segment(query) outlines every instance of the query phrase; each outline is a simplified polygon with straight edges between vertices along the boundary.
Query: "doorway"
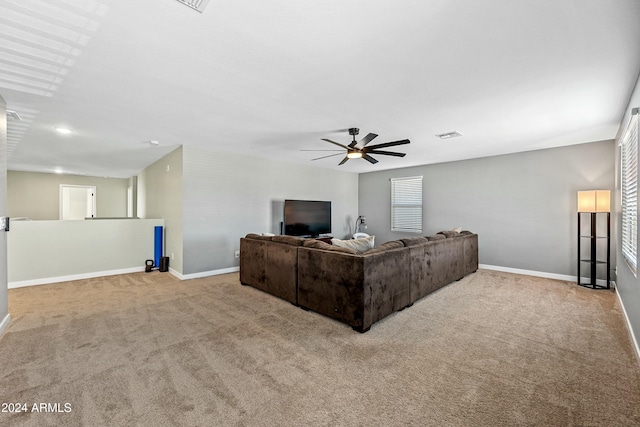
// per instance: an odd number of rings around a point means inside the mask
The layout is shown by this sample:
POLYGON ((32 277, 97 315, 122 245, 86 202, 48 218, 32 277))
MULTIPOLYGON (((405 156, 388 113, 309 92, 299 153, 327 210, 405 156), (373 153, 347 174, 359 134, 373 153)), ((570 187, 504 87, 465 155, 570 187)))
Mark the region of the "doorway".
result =
POLYGON ((86 218, 94 218, 96 214, 96 186, 91 186, 68 185, 60 184, 60 220, 82 220, 86 218))

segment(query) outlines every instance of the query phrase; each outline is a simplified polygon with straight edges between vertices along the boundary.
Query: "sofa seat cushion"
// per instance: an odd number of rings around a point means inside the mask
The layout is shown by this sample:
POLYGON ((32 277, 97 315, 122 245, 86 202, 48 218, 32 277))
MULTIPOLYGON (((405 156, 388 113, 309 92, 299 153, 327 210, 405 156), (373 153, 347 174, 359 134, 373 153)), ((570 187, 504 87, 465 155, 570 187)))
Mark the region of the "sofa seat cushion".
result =
POLYGON ((375 236, 370 236, 368 237, 355 239, 343 240, 335 238, 331 239, 332 246, 337 246, 339 247, 353 249, 360 253, 362 253, 374 248, 374 240, 375 236))
POLYGON ((313 239, 307 239, 303 245, 305 247, 326 250, 326 251, 339 252, 356 255, 360 254, 359 252, 353 249, 336 246, 324 242, 319 240, 313 239))

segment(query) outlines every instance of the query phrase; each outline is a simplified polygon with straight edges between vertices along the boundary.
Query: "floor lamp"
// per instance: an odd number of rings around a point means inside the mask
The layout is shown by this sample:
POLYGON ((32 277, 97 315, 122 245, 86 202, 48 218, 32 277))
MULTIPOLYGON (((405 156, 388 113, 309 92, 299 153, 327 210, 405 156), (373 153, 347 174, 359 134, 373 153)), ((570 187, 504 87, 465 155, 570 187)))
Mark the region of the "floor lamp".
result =
POLYGON ((592 190, 588 191, 578 191, 578 256, 577 283, 582 286, 594 289, 610 289, 610 190, 592 190), (598 235, 597 230, 597 214, 606 213, 606 235, 598 235), (597 265, 606 265, 606 285, 597 284, 597 265), (589 234, 583 234, 582 229, 581 218, 583 213, 589 213, 590 221, 589 234), (581 242, 588 239, 589 242, 590 252, 589 258, 582 258, 581 253, 581 242), (590 279, 588 283, 582 283, 581 271, 584 264, 589 264, 590 279), (602 250, 598 251, 598 242, 603 240, 606 248, 606 257, 603 259, 601 254, 602 250))

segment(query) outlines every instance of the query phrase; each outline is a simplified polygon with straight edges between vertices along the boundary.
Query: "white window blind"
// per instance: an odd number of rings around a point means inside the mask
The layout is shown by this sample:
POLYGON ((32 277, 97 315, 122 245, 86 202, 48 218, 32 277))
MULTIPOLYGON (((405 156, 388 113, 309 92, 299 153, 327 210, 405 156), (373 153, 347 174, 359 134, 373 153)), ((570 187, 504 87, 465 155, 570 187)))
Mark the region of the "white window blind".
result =
POLYGON ((399 178, 391 178, 391 231, 422 233, 422 176, 417 177, 399 178))
POLYGON ((638 109, 634 109, 630 122, 620 141, 621 151, 621 189, 622 211, 622 251, 623 255, 635 274, 637 270, 637 249, 638 187, 638 109))

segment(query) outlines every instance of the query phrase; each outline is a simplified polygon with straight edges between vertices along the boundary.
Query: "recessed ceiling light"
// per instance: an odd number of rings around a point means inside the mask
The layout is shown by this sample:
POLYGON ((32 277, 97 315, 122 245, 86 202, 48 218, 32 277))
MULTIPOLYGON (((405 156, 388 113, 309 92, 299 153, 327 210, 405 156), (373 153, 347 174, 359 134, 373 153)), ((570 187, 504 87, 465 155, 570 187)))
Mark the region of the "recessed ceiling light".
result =
POLYGON ((441 134, 435 135, 441 139, 449 139, 457 137, 463 136, 460 132, 456 131, 451 131, 453 132, 449 132, 441 134))
POLYGON ((59 127, 55 127, 55 129, 58 133, 66 135, 69 134, 73 133, 73 130, 69 129, 70 128, 59 127))
POLYGON ((155 140, 148 140, 150 141, 146 141, 151 145, 152 145, 156 146, 160 144, 159 141, 155 140))
POLYGON ((86 173, 73 171, 69 171, 64 169, 60 167, 58 167, 53 170, 53 172, 56 174, 71 175, 75 175, 86 176, 86 173))

